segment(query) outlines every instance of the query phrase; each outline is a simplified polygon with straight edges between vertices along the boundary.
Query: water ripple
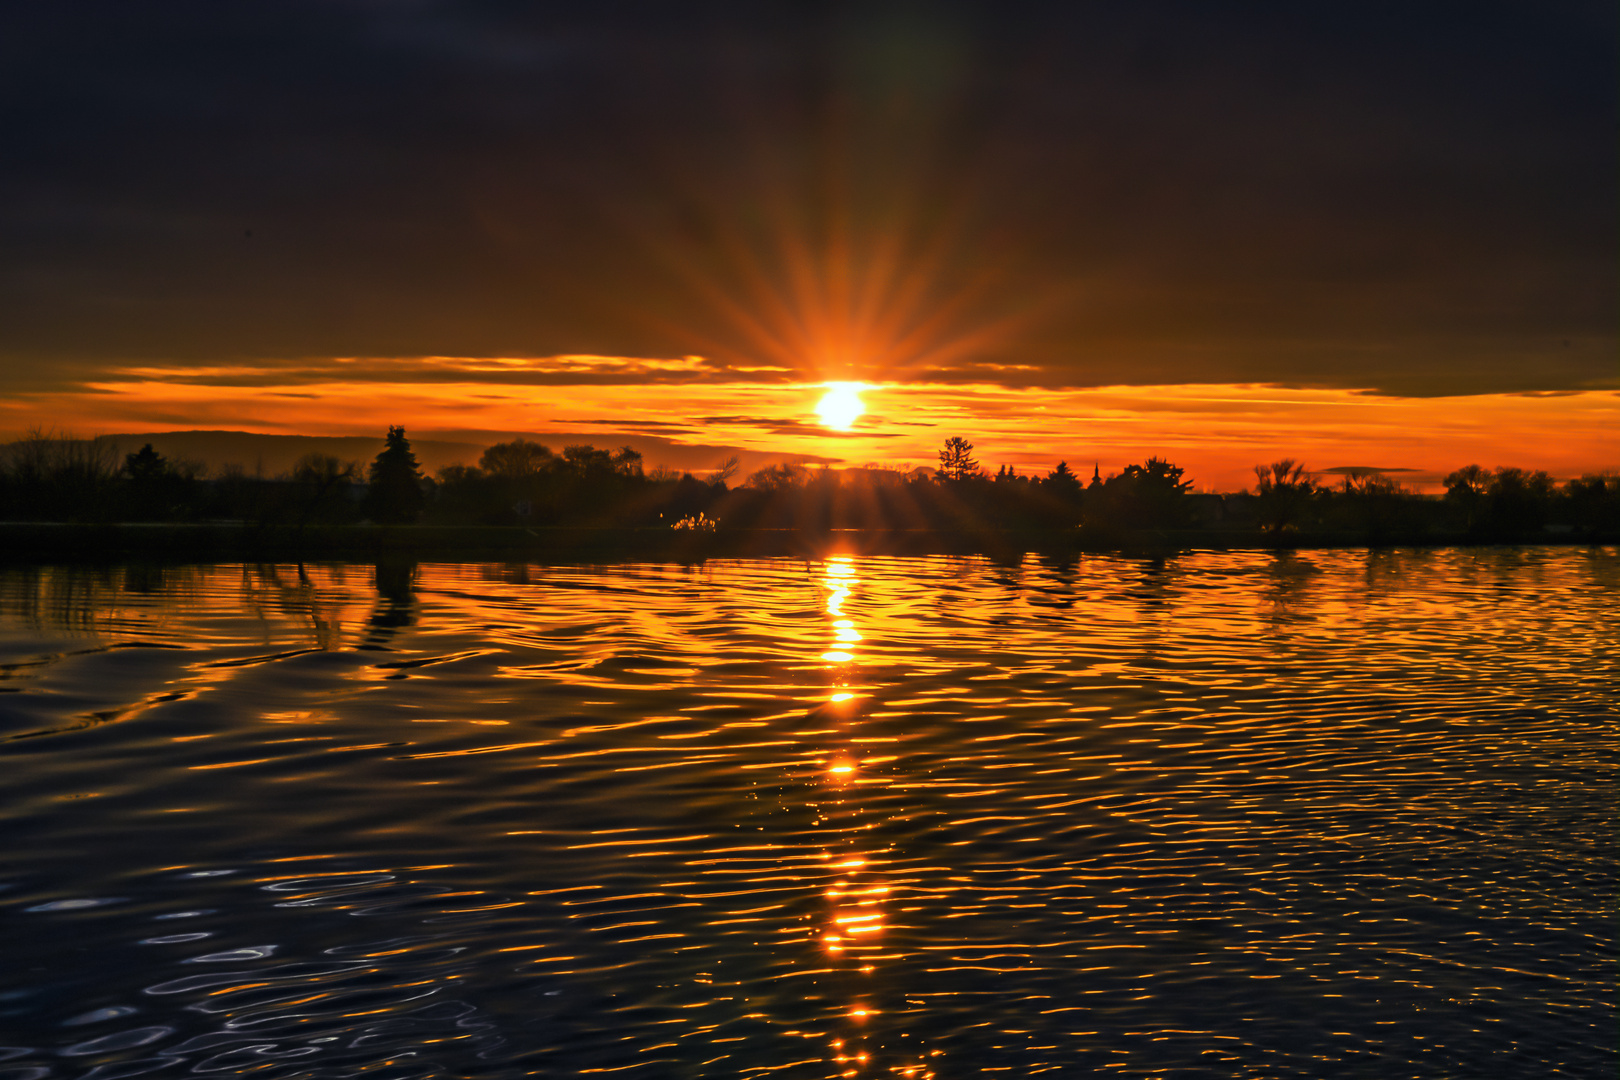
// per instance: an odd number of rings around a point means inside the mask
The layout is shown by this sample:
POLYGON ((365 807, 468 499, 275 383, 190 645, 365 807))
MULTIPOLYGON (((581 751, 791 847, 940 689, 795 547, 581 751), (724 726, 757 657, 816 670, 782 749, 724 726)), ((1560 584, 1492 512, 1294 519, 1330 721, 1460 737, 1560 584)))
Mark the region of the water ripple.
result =
POLYGON ((1613 1070, 1613 787, 1620 553, 1612 549, 1195 553, 1168 559, 828 558, 605 567, 425 566, 406 573, 351 566, 0 570, 0 757, 12 765, 1 801, 11 916, 0 987, 0 1079, 183 1074, 343 1077, 1034 1075, 1234 1076, 1592 1074, 1613 1070))

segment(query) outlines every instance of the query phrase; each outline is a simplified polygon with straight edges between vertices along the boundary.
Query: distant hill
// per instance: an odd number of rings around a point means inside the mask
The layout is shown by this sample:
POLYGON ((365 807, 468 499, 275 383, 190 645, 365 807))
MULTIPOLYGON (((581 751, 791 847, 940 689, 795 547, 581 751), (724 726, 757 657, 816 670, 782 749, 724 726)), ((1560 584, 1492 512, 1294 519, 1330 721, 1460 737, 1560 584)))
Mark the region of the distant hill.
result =
MULTIPOLYGON (((788 462, 803 464, 831 463, 833 459, 804 455, 772 455, 729 446, 679 444, 660 437, 643 435, 612 435, 599 432, 503 432, 462 430, 424 432, 421 437, 408 433, 414 452, 426 475, 452 464, 475 464, 487 446, 518 438, 539 442, 558 452, 566 445, 589 444, 610 449, 628 445, 642 453, 648 470, 659 466, 698 473, 719 469, 733 454, 739 459, 738 480, 769 463, 788 462)), ((383 438, 358 436, 335 437, 263 434, 235 431, 198 430, 110 434, 120 454, 136 452, 148 442, 167 459, 200 462, 216 473, 226 465, 239 465, 248 473, 271 477, 288 472, 303 455, 319 453, 366 465, 383 449, 383 438)))

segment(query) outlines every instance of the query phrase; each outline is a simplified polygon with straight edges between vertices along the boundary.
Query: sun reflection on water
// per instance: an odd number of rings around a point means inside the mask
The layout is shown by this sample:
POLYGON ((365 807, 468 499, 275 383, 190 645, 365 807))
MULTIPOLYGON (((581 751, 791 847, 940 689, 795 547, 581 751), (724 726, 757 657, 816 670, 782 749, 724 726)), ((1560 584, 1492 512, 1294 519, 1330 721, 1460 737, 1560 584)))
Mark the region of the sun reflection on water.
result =
POLYGON ((933 1075, 921 1053, 916 1059, 885 1065, 873 1055, 894 1053, 873 1021, 884 1013, 876 1002, 886 981, 879 974, 879 963, 897 958, 884 948, 884 935, 892 926, 885 906, 893 891, 886 869, 896 859, 895 851, 875 848, 869 834, 876 822, 860 795, 868 785, 883 786, 889 780, 869 774, 861 751, 859 694, 848 689, 858 657, 854 650, 868 639, 846 607, 862 584, 853 557, 832 556, 821 566, 819 584, 823 591, 823 608, 834 647, 820 655, 830 666, 835 689, 827 698, 837 719, 821 772, 821 811, 826 827, 825 865, 835 878, 826 891, 819 937, 823 961, 838 974, 847 1003, 835 1019, 829 1049, 840 1076, 853 1077, 872 1070, 922 1079, 933 1075))

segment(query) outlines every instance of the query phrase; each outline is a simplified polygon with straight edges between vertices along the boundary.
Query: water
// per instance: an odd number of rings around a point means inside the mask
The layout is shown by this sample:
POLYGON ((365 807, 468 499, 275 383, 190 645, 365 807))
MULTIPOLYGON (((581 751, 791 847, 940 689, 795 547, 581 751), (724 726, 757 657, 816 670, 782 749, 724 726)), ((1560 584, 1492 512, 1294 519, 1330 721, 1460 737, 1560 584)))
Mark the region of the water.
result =
POLYGON ((484 565, 20 569, 0 570, 0 1080, 58 1077, 754 1077, 1611 1075, 1615 1065, 1613 963, 1617 549, 1535 548, 1403 552, 1203 553, 1156 561, 1101 557, 1008 566, 964 558, 769 560, 592 568, 484 565))

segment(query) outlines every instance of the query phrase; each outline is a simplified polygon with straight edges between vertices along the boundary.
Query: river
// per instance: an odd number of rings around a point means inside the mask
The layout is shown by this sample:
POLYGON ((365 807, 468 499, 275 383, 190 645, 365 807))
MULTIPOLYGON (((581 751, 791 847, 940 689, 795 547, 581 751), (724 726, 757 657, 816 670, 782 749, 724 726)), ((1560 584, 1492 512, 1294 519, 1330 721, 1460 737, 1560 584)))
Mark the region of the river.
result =
POLYGON ((618 565, 12 566, 0 576, 0 1080, 134 1077, 907 1077, 1030 1076, 1323 1077, 1608 1075, 1615 1069, 1615 822, 1620 549, 1528 548, 1189 553, 1160 560, 829 557, 618 565))

